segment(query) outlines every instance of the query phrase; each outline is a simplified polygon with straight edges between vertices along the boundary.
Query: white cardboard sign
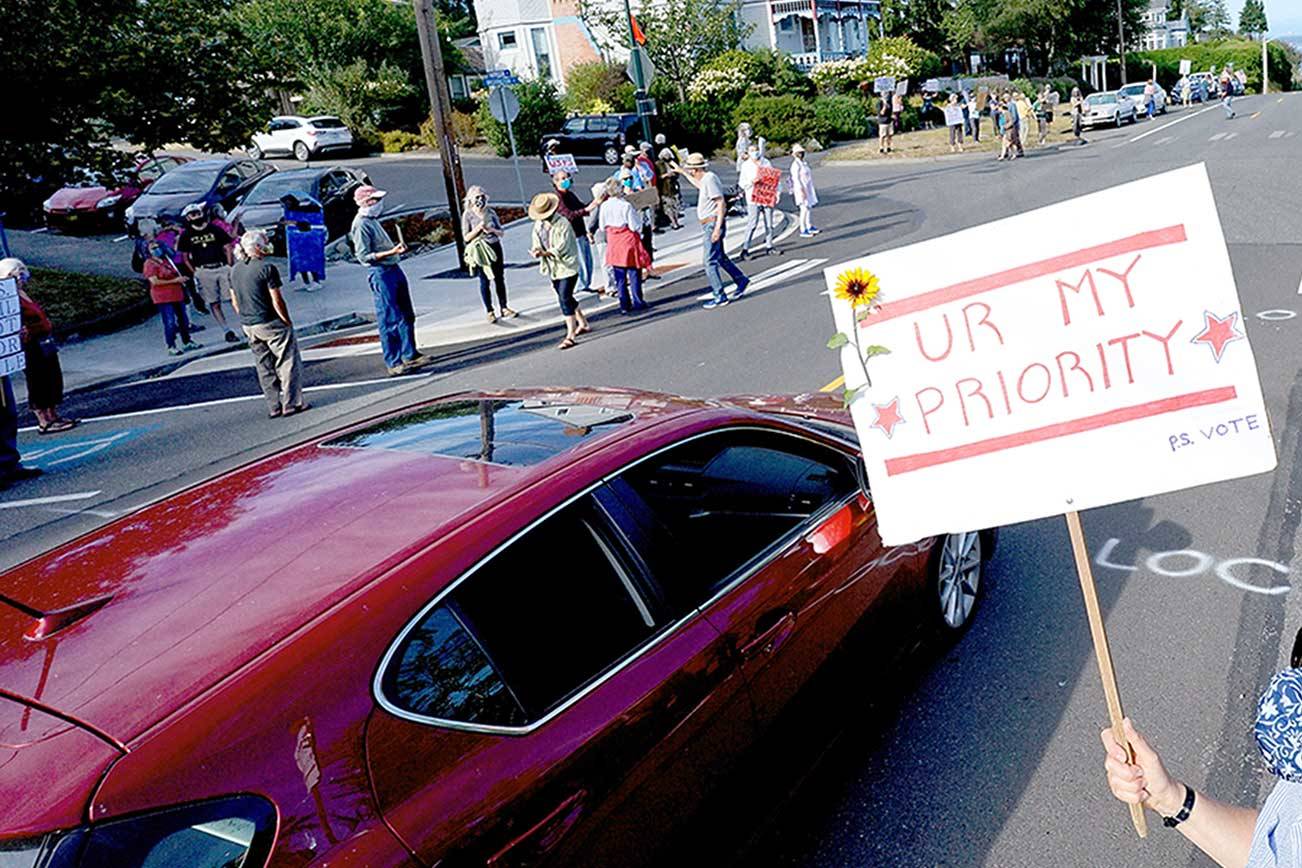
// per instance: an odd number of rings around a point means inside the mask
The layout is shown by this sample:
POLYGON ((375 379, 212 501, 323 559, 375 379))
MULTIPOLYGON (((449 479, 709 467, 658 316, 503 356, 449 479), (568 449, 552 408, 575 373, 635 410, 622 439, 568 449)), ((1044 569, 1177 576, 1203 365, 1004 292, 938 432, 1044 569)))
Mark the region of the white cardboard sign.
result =
POLYGON ((553 174, 559 171, 564 171, 571 175, 577 174, 578 170, 575 158, 572 154, 553 154, 545 156, 545 160, 548 174, 553 174))
MULTIPOLYGON (((929 535, 990 527, 1094 507, 1272 470, 1276 459, 1259 380, 1207 174, 1201 163, 935 239, 850 261, 824 270, 830 291, 849 268, 864 268, 879 279, 878 307, 858 324, 857 341, 841 349, 847 388, 866 386, 859 354, 871 344, 890 350, 866 362, 872 385, 854 396, 850 407, 863 450, 883 542, 900 545, 929 535)), ((830 293, 838 332, 851 335, 856 316, 851 304, 830 293)))
POLYGON ((0 376, 5 376, 24 370, 25 360, 20 341, 21 313, 17 281, 12 278, 0 279, 0 376))

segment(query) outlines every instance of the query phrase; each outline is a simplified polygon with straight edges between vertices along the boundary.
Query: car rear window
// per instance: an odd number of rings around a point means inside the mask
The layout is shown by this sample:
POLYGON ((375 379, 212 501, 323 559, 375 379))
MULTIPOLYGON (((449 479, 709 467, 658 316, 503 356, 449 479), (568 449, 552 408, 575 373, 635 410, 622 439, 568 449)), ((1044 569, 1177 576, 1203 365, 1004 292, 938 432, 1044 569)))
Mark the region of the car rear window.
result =
POLYGON ((313 126, 319 129, 333 129, 344 128, 345 124, 338 118, 334 117, 315 117, 309 119, 309 123, 313 126))
POLYGON ((565 452, 602 431, 632 421, 633 413, 598 406, 531 400, 486 399, 446 402, 385 420, 324 442, 323 447, 393 449, 505 465, 525 466, 535 464, 565 452))

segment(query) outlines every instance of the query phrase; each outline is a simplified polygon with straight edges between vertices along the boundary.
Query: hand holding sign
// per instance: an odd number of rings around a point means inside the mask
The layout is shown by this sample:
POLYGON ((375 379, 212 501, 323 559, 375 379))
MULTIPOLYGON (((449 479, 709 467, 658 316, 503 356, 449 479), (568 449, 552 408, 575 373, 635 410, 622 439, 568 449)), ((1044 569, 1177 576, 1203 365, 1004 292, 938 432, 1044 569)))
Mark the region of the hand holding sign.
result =
POLYGON ((1272 470, 1276 463, 1264 402, 1206 172, 1199 164, 918 244, 869 256, 827 269, 851 410, 862 446, 883 542, 896 545, 931 536, 1066 514, 1114 732, 1122 744, 1121 705, 1076 511, 1272 470), (857 270, 880 289, 867 314, 834 292, 842 276, 857 270), (864 346, 888 346, 892 352, 865 363, 864 346))

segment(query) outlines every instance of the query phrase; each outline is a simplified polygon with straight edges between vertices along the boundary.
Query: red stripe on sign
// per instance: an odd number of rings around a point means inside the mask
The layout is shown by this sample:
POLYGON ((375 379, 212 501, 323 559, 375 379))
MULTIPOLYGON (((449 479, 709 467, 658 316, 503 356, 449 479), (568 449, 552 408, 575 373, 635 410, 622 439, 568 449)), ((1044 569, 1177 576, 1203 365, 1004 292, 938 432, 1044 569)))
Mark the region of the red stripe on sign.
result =
POLYGON ((1229 386, 1181 395, 1072 420, 936 451, 905 456, 886 460, 886 469, 889 477, 921 469, 1111 426, 1180 410, 1230 401, 1238 397, 1235 387, 1229 386))
POLYGON ((889 320, 1067 269, 1123 254, 1187 241, 1184 224, 1180 224, 1131 236, 937 289, 895 302, 884 303, 860 324, 861 329, 889 320))

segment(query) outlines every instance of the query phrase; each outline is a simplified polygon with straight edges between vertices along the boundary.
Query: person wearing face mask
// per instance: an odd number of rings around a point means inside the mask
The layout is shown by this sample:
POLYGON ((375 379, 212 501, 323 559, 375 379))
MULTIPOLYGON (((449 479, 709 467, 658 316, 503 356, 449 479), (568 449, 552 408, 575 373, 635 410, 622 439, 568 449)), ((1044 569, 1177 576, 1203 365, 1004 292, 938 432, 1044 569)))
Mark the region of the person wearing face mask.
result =
POLYGON ((387 193, 367 184, 355 189, 354 196, 358 209, 349 234, 355 256, 360 263, 369 267, 368 280, 372 290, 382 353, 389 376, 398 376, 409 373, 427 363, 429 359, 418 352, 414 328, 415 317, 407 278, 399 264, 401 255, 408 249, 405 243, 394 243, 378 218, 383 210, 382 200, 387 193))
POLYGON ((618 293, 621 314, 631 314, 646 307, 642 294, 641 270, 649 265, 649 259, 639 236, 642 226, 641 214, 623 197, 624 185, 610 178, 606 183, 606 196, 599 209, 600 229, 604 232, 606 241, 605 264, 609 266, 614 290, 618 293))
POLYGON ((578 290, 590 293, 593 267, 591 237, 586 228, 585 221, 588 214, 593 209, 591 203, 584 203, 573 190, 573 178, 565 170, 559 170, 551 176, 558 200, 557 213, 570 224, 574 233, 578 260, 578 290))
POLYGON ((1153 747, 1147 742, 1128 717, 1124 722, 1125 735, 1133 751, 1133 761, 1108 728, 1101 732, 1108 784, 1115 797, 1128 804, 1140 804, 1163 817, 1165 826, 1174 827, 1219 865, 1249 868, 1279 868, 1302 865, 1302 630, 1298 631, 1293 648, 1290 668, 1275 675, 1258 701, 1254 733, 1260 753, 1268 769, 1279 779, 1261 809, 1235 806, 1207 796, 1173 777, 1153 747))
POLYGON ((189 323, 184 309, 186 279, 172 259, 166 246, 156 238, 150 240, 146 246, 147 258, 143 265, 142 275, 149 284, 151 299, 158 309, 163 326, 165 341, 170 355, 181 356, 185 350, 199 349, 201 345, 191 340, 189 323), (177 343, 178 332, 181 343, 177 343))
POLYGON ((754 234, 760 223, 764 225, 765 255, 777 252, 773 245, 772 220, 772 210, 770 206, 758 204, 753 199, 755 186, 760 168, 771 168, 771 163, 767 158, 763 157, 757 144, 753 144, 749 147, 740 172, 738 183, 744 193, 747 206, 746 232, 738 259, 745 260, 750 254, 749 247, 754 234))
POLYGON ((232 256, 230 247, 235 239, 224 229, 212 222, 203 203, 191 203, 181 211, 185 224, 177 241, 177 249, 194 278, 197 292, 225 333, 226 343, 237 342, 237 337, 227 324, 221 301, 224 293, 229 291, 232 256))
POLYGON ((504 253, 501 243, 503 229, 495 210, 489 206, 486 192, 481 186, 475 185, 467 189, 462 214, 463 237, 467 244, 482 238, 492 253, 492 261, 489 267, 495 287, 499 313, 494 312, 489 284, 489 276, 482 267, 478 274, 481 299, 486 311, 488 323, 495 323, 499 315, 503 318, 519 315, 507 305, 507 290, 504 273, 504 253))

